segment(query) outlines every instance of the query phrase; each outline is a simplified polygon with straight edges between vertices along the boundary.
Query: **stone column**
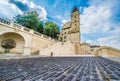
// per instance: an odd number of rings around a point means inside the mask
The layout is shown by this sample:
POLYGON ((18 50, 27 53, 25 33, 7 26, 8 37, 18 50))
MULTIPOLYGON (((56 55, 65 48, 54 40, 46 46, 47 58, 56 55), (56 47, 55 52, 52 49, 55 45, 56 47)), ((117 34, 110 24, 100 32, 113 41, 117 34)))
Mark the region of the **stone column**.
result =
POLYGON ((31 47, 24 46, 26 47, 24 47, 24 51, 23 55, 31 55, 31 47))
POLYGON ((35 31, 31 30, 29 35, 26 39, 26 43, 24 49, 24 51, 23 55, 31 55, 31 53, 32 45, 31 47, 33 33, 35 31))

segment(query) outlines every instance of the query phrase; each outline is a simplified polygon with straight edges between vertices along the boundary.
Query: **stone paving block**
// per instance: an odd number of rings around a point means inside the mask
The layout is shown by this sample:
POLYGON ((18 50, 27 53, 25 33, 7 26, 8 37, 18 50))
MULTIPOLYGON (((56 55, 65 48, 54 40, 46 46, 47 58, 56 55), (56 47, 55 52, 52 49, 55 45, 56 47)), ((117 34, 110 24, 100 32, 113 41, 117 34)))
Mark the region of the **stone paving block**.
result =
POLYGON ((43 57, 41 58, 36 58, 18 59, 4 60, 0 60, 0 81, 2 80, 5 81, 105 81, 105 80, 108 76, 110 80, 113 80, 120 81, 120 63, 109 60, 102 57, 43 57))

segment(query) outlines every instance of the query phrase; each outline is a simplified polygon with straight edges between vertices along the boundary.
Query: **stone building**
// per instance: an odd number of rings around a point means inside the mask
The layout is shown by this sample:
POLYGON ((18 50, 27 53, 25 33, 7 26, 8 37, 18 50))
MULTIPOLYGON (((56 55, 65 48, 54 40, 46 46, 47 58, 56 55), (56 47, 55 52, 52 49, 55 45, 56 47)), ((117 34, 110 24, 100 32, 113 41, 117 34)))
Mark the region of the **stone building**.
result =
POLYGON ((72 21, 68 22, 63 25, 62 32, 60 33, 59 40, 63 42, 70 41, 74 43, 80 43, 80 21, 79 12, 77 8, 75 7, 73 11, 72 10, 71 20, 72 21))
POLYGON ((98 45, 92 45, 91 44, 90 49, 91 54, 96 55, 97 55, 98 51, 101 47, 98 45))
POLYGON ((61 32, 59 38, 59 40, 63 42, 64 43, 68 41, 69 41, 75 44, 75 54, 84 54, 82 55, 86 54, 90 54, 90 44, 83 42, 85 43, 81 43, 81 39, 80 24, 80 15, 79 10, 75 7, 72 12, 71 17, 71 21, 64 24, 61 32))

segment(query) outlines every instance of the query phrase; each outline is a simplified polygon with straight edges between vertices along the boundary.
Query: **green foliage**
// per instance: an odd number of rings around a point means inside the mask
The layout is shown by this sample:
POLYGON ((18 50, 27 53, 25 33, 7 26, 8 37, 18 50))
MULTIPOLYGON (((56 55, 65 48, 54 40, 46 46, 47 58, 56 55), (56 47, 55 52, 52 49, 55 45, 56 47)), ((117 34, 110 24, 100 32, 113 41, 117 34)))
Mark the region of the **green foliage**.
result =
POLYGON ((32 14, 19 15, 18 14, 15 18, 15 22, 22 25, 26 27, 34 30, 38 32, 43 33, 43 27, 42 23, 38 20, 38 18, 37 14, 31 13, 32 14))
POLYGON ((37 29, 38 32, 43 33, 43 29, 44 30, 42 22, 39 22, 39 25, 37 29))
POLYGON ((28 13, 30 14, 18 15, 14 18, 16 23, 20 24, 26 27, 34 30, 40 33, 44 33, 44 34, 53 38, 56 38, 57 40, 57 36, 59 33, 59 28, 56 24, 52 22, 48 22, 44 23, 44 29, 43 27, 43 23, 39 21, 38 16, 38 14, 32 13, 28 13))
POLYGON ((51 22, 46 22, 44 26, 44 34, 53 38, 56 38, 57 40, 57 36, 59 33, 59 28, 55 23, 51 22))

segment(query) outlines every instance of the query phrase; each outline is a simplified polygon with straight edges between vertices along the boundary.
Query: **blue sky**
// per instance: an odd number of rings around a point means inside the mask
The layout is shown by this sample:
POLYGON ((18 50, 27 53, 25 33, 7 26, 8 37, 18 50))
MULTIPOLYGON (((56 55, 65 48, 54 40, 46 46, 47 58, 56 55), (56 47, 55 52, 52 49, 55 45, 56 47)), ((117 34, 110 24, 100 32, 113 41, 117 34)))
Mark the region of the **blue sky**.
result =
POLYGON ((97 44, 98 45, 104 45, 113 47, 118 48, 120 49, 120 0, 0 0, 0 16, 5 18, 9 18, 12 19, 15 15, 24 13, 25 12, 33 10, 37 10, 38 14, 39 12, 39 17, 40 17, 42 21, 52 21, 56 23, 60 28, 61 29, 64 24, 65 23, 70 21, 71 12, 75 6, 79 9, 80 15, 80 20, 81 26, 80 24, 81 38, 82 42, 86 42, 85 41, 93 45, 97 44))

